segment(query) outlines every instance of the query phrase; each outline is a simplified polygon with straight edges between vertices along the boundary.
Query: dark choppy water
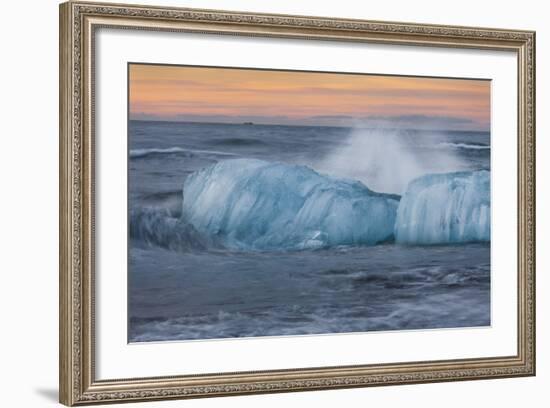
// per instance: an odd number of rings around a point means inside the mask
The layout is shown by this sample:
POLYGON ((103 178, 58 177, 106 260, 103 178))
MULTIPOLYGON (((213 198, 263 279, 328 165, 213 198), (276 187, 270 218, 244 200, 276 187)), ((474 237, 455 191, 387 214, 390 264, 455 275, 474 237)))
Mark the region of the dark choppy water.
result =
POLYGON ((344 128, 177 123, 131 121, 129 128, 129 207, 133 213, 152 212, 154 217, 132 217, 129 263, 129 341, 151 341, 353 332, 376 330, 416 329, 482 326, 490 324, 490 243, 424 246, 385 244, 373 246, 343 246, 313 250, 291 251, 229 251, 213 237, 206 237, 184 228, 173 228, 181 223, 182 185, 189 174, 220 161, 235 158, 250 158, 308 165, 320 172, 359 180, 375 191, 401 194, 410 179, 423 174, 462 170, 490 169, 490 138, 488 133, 351 130, 344 128))

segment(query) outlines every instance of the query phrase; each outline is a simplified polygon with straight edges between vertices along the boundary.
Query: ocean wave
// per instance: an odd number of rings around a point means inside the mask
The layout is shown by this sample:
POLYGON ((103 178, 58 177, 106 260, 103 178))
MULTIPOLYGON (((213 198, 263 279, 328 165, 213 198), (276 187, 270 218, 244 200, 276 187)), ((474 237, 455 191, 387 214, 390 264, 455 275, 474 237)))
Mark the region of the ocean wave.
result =
POLYGON ((191 225, 180 218, 173 217, 169 211, 164 209, 150 208, 142 208, 130 210, 130 237, 143 243, 149 245, 157 246, 176 251, 203 250, 222 247, 215 237, 208 236, 200 233, 191 225))
POLYGON ((172 147, 170 148, 160 148, 138 149, 132 149, 129 154, 130 158, 141 158, 150 156, 154 155, 173 154, 192 154, 189 151, 178 147, 172 147))
POLYGON ((343 307, 336 308, 332 305, 314 304, 291 304, 266 307, 262 305, 244 310, 223 310, 195 313, 183 313, 176 317, 151 316, 147 317, 130 317, 130 342, 137 342, 191 340, 200 340, 218 338, 239 338, 269 336, 288 336, 336 333, 363 333, 369 331, 408 330, 486 326, 490 325, 489 285, 486 281, 477 285, 476 295, 482 297, 467 297, 460 291, 455 290, 441 294, 431 294, 412 301, 410 291, 405 288, 389 287, 393 294, 399 294, 403 290, 408 294, 406 302, 398 303, 391 299, 380 299, 378 304, 371 304, 363 302, 345 302, 343 307))
POLYGON ((171 155, 178 155, 186 157, 193 157, 201 154, 217 156, 234 156, 234 154, 226 152, 206 150, 190 149, 185 149, 178 147, 171 147, 167 148, 152 148, 134 149, 130 150, 129 154, 130 158, 134 159, 145 158, 154 156, 171 155))
POLYGON ((144 208, 155 209, 165 211, 170 217, 181 217, 181 212, 183 199, 181 190, 177 191, 168 191, 144 194, 139 197, 140 206, 144 208))
POLYGON ((483 150, 490 150, 491 146, 490 145, 478 144, 461 143, 443 142, 445 143, 440 143, 439 146, 458 148, 466 149, 483 150))

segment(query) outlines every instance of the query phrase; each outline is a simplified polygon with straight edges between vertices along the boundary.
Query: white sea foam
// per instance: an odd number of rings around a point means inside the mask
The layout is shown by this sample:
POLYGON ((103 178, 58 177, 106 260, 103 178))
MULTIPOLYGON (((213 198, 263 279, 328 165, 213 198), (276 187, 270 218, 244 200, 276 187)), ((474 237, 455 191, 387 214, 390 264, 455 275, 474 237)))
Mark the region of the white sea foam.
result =
POLYGON ((458 148, 470 149, 479 150, 486 150, 492 148, 488 145, 481 145, 462 143, 454 143, 447 142, 443 143, 440 143, 440 146, 458 148))
POLYGON ((178 154, 188 156, 192 156, 196 154, 204 154, 218 156, 234 156, 234 153, 224 152, 218 151, 208 150, 186 149, 178 147, 170 147, 168 148, 154 148, 132 149, 129 154, 130 158, 141 158, 153 155, 172 154, 178 154))
POLYGON ((138 158, 145 157, 152 154, 164 154, 183 153, 187 152, 186 150, 178 147, 171 147, 169 148, 164 148, 134 149, 130 150, 130 158, 138 158))

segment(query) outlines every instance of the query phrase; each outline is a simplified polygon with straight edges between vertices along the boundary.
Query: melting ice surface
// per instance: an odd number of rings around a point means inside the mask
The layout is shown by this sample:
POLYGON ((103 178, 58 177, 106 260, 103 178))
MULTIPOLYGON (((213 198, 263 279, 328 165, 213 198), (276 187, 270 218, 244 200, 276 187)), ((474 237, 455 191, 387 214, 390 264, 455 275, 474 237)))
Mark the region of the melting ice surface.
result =
POLYGON ((398 196, 373 192, 360 182, 321 175, 308 167, 253 159, 236 159, 221 161, 196 172, 186 179, 184 186, 183 217, 200 232, 221 238, 226 246, 231 248, 264 250, 283 249, 293 250, 343 245, 372 245, 392 238, 398 202, 398 196))
POLYGON ((395 227, 395 238, 397 243, 431 244, 472 242, 481 241, 490 241, 490 174, 487 170, 480 171, 425 175, 412 181, 408 186, 400 202, 395 227))
POLYGON ((343 245, 372 245, 394 238, 398 244, 441 244, 490 241, 490 173, 486 171, 462 172, 426 175, 411 181, 400 201, 398 196, 374 192, 359 182, 322 175, 305 166, 283 164, 251 159, 224 160, 194 173, 186 180, 184 188, 183 217, 197 230, 210 236, 221 238, 225 245, 231 248, 265 250, 292 250, 343 245))

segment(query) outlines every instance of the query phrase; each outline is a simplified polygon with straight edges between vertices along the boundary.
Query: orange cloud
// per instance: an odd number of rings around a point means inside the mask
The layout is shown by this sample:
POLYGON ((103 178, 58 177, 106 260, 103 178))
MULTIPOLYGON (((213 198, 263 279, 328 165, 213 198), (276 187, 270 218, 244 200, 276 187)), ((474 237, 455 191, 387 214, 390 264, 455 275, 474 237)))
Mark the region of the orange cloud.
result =
POLYGON ((247 116, 268 117, 284 117, 297 123, 316 116, 337 116, 354 118, 385 117, 412 115, 457 118, 470 121, 474 128, 488 128, 490 119, 490 81, 482 80, 389 76, 359 74, 325 73, 177 66, 130 64, 129 86, 130 117, 144 116, 168 120, 184 117, 195 117, 219 115, 226 118, 247 116))

